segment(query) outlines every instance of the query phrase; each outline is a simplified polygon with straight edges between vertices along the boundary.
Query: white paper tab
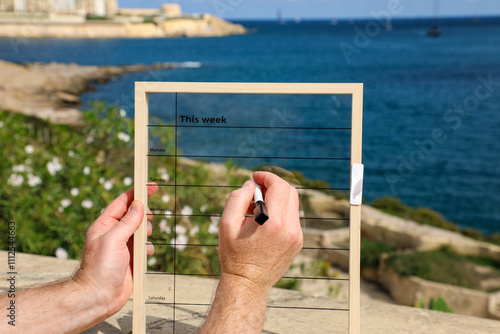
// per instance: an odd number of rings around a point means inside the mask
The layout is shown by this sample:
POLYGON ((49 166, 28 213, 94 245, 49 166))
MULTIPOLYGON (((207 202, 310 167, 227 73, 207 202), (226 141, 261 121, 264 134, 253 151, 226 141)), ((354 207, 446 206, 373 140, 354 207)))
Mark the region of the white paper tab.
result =
POLYGON ((353 205, 361 205, 362 203, 363 178, 364 172, 364 164, 353 164, 351 170, 351 181, 350 204, 353 205))

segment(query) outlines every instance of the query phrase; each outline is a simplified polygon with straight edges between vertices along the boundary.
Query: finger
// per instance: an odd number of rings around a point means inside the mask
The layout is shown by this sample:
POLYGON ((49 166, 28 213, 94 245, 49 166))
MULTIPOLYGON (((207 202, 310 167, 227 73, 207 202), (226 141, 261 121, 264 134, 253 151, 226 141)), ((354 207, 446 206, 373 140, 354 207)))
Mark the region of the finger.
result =
POLYGON ((142 222, 144 217, 144 205, 139 201, 133 201, 130 206, 129 210, 127 212, 120 220, 110 231, 113 239, 115 238, 122 242, 127 242, 134 233, 138 228, 142 222))
POLYGON ((225 223, 230 223, 234 221, 241 223, 244 219, 254 195, 255 185, 252 181, 246 181, 243 186, 239 189, 232 192, 231 193, 226 203, 221 219, 221 229, 225 223))
POLYGON ((147 235, 148 237, 152 235, 152 230, 153 228, 151 222, 148 221, 147 224, 147 235))
POLYGON ((263 186, 266 190, 264 199, 269 210, 273 211, 279 208, 285 209, 288 207, 288 203, 290 194, 290 186, 287 181, 284 180, 276 175, 272 173, 266 172, 255 172, 253 175, 254 179, 258 184, 263 186))
MULTIPOLYGON (((100 217, 107 218, 113 218, 119 220, 126 214, 130 205, 134 199, 134 188, 132 188, 123 193, 110 204, 105 210, 100 217)), ((148 192, 148 197, 150 197, 159 187, 155 184, 149 184, 147 188, 148 192)))
POLYGON ((147 253, 147 257, 149 257, 153 255, 154 251, 154 246, 151 242, 147 242, 146 247, 147 253))
POLYGON ((256 183, 268 189, 274 184, 288 183, 284 180, 278 176, 274 174, 269 172, 257 171, 258 172, 254 172, 253 177, 256 183))

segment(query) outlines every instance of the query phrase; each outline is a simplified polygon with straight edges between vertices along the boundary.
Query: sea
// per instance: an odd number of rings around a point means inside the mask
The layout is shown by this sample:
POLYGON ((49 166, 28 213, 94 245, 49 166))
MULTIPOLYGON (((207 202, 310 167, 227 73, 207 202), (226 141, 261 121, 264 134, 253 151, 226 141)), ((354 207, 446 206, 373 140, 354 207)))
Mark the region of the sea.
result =
MULTIPOLYGON (((210 38, 126 39, 0 39, 0 59, 16 62, 60 62, 84 65, 116 65, 166 63, 177 63, 177 69, 125 74, 105 84, 96 84, 93 90, 82 95, 83 105, 99 100, 118 105, 133 117, 133 90, 135 81, 268 82, 308 82, 364 83, 363 158, 365 173, 363 194, 366 204, 383 196, 399 197, 404 204, 416 207, 423 206, 439 211, 447 219, 464 228, 469 227, 488 233, 500 232, 500 17, 440 19, 441 37, 428 38, 425 34, 434 22, 424 19, 403 19, 388 21, 373 19, 357 20, 237 21, 251 30, 247 35, 210 38)), ((327 173, 316 173, 314 169, 302 170, 306 177, 331 182, 327 173)), ((304 138, 304 147, 316 145, 315 138, 304 138)), ((216 145, 234 145, 231 141, 218 141, 216 145)), ((305 120, 314 115, 302 115, 305 120)), ((290 167, 299 170, 299 165, 290 167)))

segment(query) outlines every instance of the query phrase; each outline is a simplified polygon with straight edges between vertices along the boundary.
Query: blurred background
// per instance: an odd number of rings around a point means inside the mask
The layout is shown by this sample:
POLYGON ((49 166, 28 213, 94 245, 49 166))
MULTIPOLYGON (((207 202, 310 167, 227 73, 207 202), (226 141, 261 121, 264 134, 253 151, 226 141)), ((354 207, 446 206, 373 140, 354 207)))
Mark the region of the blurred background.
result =
MULTIPOLYGON (((88 10, 81 2, 62 1, 62 14, 34 18, 27 1, 16 5, 0 0, 0 30, 9 31, 0 37, 0 60, 17 64, 37 74, 52 75, 52 82, 65 78, 69 70, 58 68, 51 73, 32 64, 72 63, 94 72, 96 67, 144 64, 146 68, 108 74, 102 80, 89 76, 89 86, 79 91, 76 103, 66 96, 63 106, 85 110, 86 127, 78 125, 78 132, 60 125, 49 126, 31 118, 37 116, 36 105, 27 120, 9 112, 14 110, 4 103, 0 126, 2 157, 0 164, 2 219, 18 221, 18 235, 24 234, 21 250, 53 255, 56 249, 78 258, 85 229, 113 197, 132 184, 133 93, 134 81, 250 82, 364 82, 363 161, 365 165, 364 198, 367 203, 407 219, 423 220, 489 242, 500 242, 500 113, 500 2, 491 0, 398 1, 394 0, 313 1, 225 1, 177 1, 181 8, 162 7, 164 1, 119 1, 115 6, 109 1, 96 1, 88 10), (39 36, 39 26, 56 19, 61 24, 75 24, 73 15, 96 27, 108 24, 102 31, 107 33, 117 25, 148 24, 141 33, 133 32, 123 38, 94 36, 90 38, 39 36), (210 21, 207 25, 187 29, 171 26, 179 16, 188 21, 210 21), (215 16, 246 28, 242 30, 229 26, 215 35, 215 16), (64 217, 65 223, 55 228, 52 223, 54 215, 64 217), (86 221, 76 230, 71 226, 82 220, 86 221), (25 24, 16 34, 14 24, 25 24), (177 29, 175 34, 168 36, 170 29, 177 29)), ((287 167, 302 173, 305 179, 322 181, 331 186, 336 181, 334 175, 292 165, 287 167)), ((7 89, 17 77, 6 70, 0 72, 2 96, 21 94, 26 83, 7 89)), ((328 101, 331 117, 350 107, 350 101, 338 96, 328 101)), ((208 137, 207 144, 213 139, 222 151, 235 143, 208 137)), ((166 102, 160 98, 151 102, 158 117, 166 102)), ((217 113, 217 103, 204 103, 208 113, 217 113)), ((269 110, 260 108, 254 117, 267 117, 269 110)), ((304 147, 312 145, 314 138, 303 138, 304 147)), ((311 109, 304 119, 316 119, 315 111, 311 109)), ((195 144, 184 137, 185 149, 195 144)), ((173 173, 160 169, 159 175, 173 173)), ((214 210, 222 209, 218 202, 214 210)))

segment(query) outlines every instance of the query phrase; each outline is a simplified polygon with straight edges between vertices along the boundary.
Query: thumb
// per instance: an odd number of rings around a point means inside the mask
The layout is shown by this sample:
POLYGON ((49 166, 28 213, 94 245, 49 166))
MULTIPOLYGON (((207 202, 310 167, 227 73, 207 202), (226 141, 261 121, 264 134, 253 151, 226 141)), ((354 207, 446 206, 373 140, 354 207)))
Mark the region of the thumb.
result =
POLYGON ((127 212, 114 227, 109 231, 120 241, 127 242, 134 233, 138 228, 142 222, 144 217, 144 205, 139 201, 137 200, 132 202, 127 212))
POLYGON ((255 188, 255 184, 250 180, 245 182, 241 188, 236 190, 231 193, 228 199, 221 217, 221 225, 226 223, 230 223, 234 221, 242 222, 245 218, 245 214, 247 213, 249 206, 253 198, 255 188))

